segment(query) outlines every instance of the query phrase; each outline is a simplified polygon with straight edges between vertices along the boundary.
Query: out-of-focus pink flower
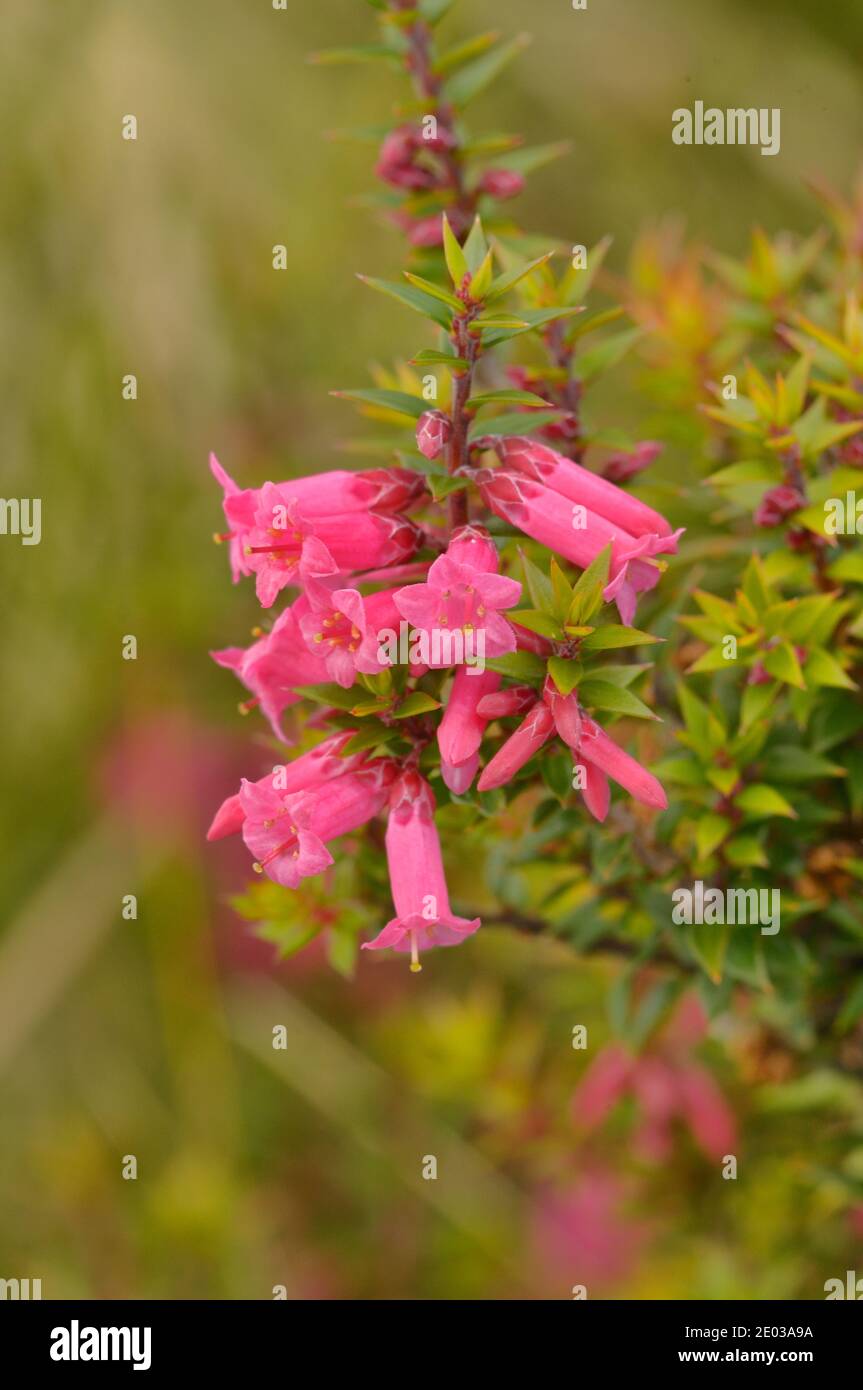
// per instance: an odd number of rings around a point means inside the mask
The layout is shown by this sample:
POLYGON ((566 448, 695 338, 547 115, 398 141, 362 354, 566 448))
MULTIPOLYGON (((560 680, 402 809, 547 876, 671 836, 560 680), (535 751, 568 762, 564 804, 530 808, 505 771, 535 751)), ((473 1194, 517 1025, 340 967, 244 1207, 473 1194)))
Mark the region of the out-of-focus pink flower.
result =
POLYGON ((577 1122, 590 1130, 601 1125, 624 1094, 636 1063, 634 1057, 620 1044, 614 1043, 603 1048, 590 1064, 573 1097, 573 1115, 577 1122))
POLYGON ((449 417, 440 410, 426 411, 419 418, 416 431, 417 444, 420 451, 427 459, 434 459, 444 450, 452 435, 452 423, 449 417))
POLYGON ((305 595, 308 601, 308 611, 299 618, 300 631, 309 651, 318 654, 325 664, 329 677, 346 689, 354 684, 357 672, 376 674, 385 668, 379 657, 378 633, 383 629, 398 628, 399 616, 391 591, 383 591, 365 598, 355 589, 331 589, 325 584, 311 580, 306 587, 305 595))
POLYGON ((431 564, 425 584, 407 586, 396 591, 395 602, 401 614, 416 628, 430 633, 437 628, 458 631, 474 639, 474 651, 480 634, 484 634, 484 656, 497 657, 515 650, 516 640, 511 627, 498 611, 514 606, 520 600, 521 584, 488 568, 492 563, 497 568, 497 553, 492 543, 474 528, 466 528, 453 539, 447 552, 431 564))
POLYGON ((789 516, 806 506, 806 498, 796 487, 781 485, 766 491, 756 511, 754 519, 758 526, 770 528, 778 526, 789 516))
POLYGON ((278 739, 284 742, 291 742, 282 724, 283 712, 301 698, 295 694, 295 687, 326 683, 329 679, 326 662, 306 649, 299 626, 299 619, 308 609, 307 599, 303 595, 290 607, 285 609, 276 620, 271 631, 246 648, 229 648, 210 653, 217 664, 233 671, 252 694, 253 699, 242 707, 246 711, 258 704, 278 739))
POLYGON ((257 870, 286 887, 295 888, 303 878, 316 874, 333 862, 325 843, 362 826, 382 810, 387 801, 389 785, 395 774, 395 764, 388 760, 374 760, 351 772, 330 779, 311 789, 287 795, 277 788, 277 778, 272 776, 256 783, 243 781, 240 792, 240 802, 244 815, 242 830, 244 842, 255 857, 257 870))
POLYGON ((412 953, 411 970, 420 970, 419 952, 437 946, 456 945, 479 928, 481 919, 468 920, 455 916, 450 907, 438 835, 434 820, 434 796, 427 782, 413 769, 401 773, 392 787, 386 839, 387 860, 396 915, 371 942, 365 943, 363 949, 389 949, 412 953))
POLYGON ((523 191, 525 184, 524 176, 518 172, 502 168, 489 168, 483 174, 479 182, 479 187, 481 191, 498 200, 505 200, 517 196, 523 191))
POLYGON ((649 467, 662 452, 662 444, 655 441, 641 441, 632 451, 619 451, 608 456, 602 466, 601 475, 611 483, 620 484, 649 467))
POLYGON ((675 1022, 682 1013, 679 1009, 668 1026, 647 1052, 634 1056, 616 1042, 604 1048, 590 1064, 572 1099, 572 1112, 575 1123, 589 1133, 603 1125, 614 1108, 627 1093, 636 1099, 640 1118, 634 1141, 637 1152, 649 1162, 661 1162, 669 1155, 673 1143, 672 1127, 675 1120, 682 1121, 705 1156, 713 1161, 736 1149, 737 1129, 733 1113, 709 1071, 699 1063, 689 1060, 689 1024, 679 1032, 675 1022))
POLYGON ((552 712, 544 701, 538 700, 523 721, 484 768, 477 785, 480 791, 491 790, 508 782, 539 750, 554 732, 555 727, 552 712))
POLYGON ((540 1197, 534 1212, 532 1239, 537 1258, 544 1269, 549 1269, 554 1278, 565 1282, 566 1291, 578 1284, 585 1285, 589 1298, 596 1287, 619 1282, 629 1274, 648 1235, 647 1224, 634 1222, 620 1214, 626 1190, 617 1180, 606 1174, 590 1173, 575 1187, 564 1193, 547 1192, 540 1197))
POLYGON ((690 1064, 680 1068, 676 1074, 682 1110, 694 1139, 708 1158, 719 1159, 735 1150, 737 1143, 737 1129, 732 1111, 711 1075, 702 1065, 690 1064))
MULTIPOLYGON (((478 766, 477 755, 488 720, 479 713, 478 707, 483 697, 490 696, 500 687, 501 676, 493 672, 472 673, 463 665, 457 669, 444 713, 438 728, 437 739, 443 763, 453 770, 470 761, 474 774, 478 766)), ((471 784, 463 785, 466 773, 456 778, 463 792, 471 784)), ((451 790, 455 790, 445 772, 444 777, 451 790)))
POLYGON ((604 822, 607 816, 610 804, 610 790, 608 778, 605 773, 595 765, 589 762, 583 764, 585 772, 585 784, 581 789, 582 795, 585 805, 592 816, 599 822, 604 822))
POLYGON ((606 598, 616 601, 623 623, 631 624, 638 594, 654 587, 659 578, 659 569, 646 562, 655 556, 676 551, 680 530, 670 535, 645 534, 637 538, 617 524, 594 512, 583 503, 573 504, 561 494, 515 470, 501 468, 496 470, 479 470, 477 478, 483 498, 493 512, 581 568, 586 568, 607 545, 611 545, 610 580, 604 592, 606 598))
POLYGON ((408 240, 414 247, 432 247, 441 245, 443 240, 442 219, 438 213, 430 216, 411 221, 408 232, 408 240))

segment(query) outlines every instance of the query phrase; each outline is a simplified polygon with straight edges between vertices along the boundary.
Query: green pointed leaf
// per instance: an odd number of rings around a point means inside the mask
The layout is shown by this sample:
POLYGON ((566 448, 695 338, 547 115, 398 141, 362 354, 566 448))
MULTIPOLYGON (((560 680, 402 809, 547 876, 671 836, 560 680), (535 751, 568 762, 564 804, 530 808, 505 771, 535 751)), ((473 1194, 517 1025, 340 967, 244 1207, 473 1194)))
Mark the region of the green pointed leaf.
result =
POLYGON ((452 309, 454 313, 461 313, 464 307, 460 300, 447 289, 408 271, 404 271, 403 274, 410 284, 422 293, 439 300, 452 309))
POLYGON ((804 668, 806 685, 812 688, 823 687, 855 690, 859 688, 834 657, 823 649, 818 649, 810 653, 804 668))
POLYGON ((583 671, 582 663, 551 656, 548 662, 548 672, 557 688, 563 696, 569 695, 578 684, 583 671))
POLYGON ((469 273, 467 260, 459 242, 452 230, 448 218, 443 213, 443 246, 445 259, 453 285, 458 289, 461 285, 465 276, 469 273))
POLYGON ((796 819, 797 815, 790 803, 774 788, 766 784, 755 783, 748 786, 734 797, 735 806, 749 815, 759 817, 778 816, 796 819))
POLYGON ((463 251, 468 270, 473 274, 477 271, 488 253, 489 247, 483 231, 481 220, 478 215, 474 220, 469 234, 464 244, 463 251))
POLYGON ((784 642, 767 652, 763 659, 764 668, 773 678, 802 689, 806 687, 795 649, 788 643, 784 642))
POLYGON ((587 706, 633 717, 657 720, 657 715, 628 689, 623 689, 609 682, 591 677, 582 681, 579 688, 580 700, 587 706))
POLYGON ((440 708, 440 702, 422 691, 414 691, 407 695, 399 704, 393 712, 393 718, 400 720, 436 710, 440 708))
POLYGON ((608 583, 611 552, 610 543, 595 558, 590 565, 580 576, 573 589, 573 598, 567 620, 572 625, 586 624, 603 604, 603 592, 608 583))
POLYGON ((526 629, 554 641, 562 641, 564 636, 561 626, 549 613, 534 609, 522 609, 511 611, 508 615, 513 622, 526 629))
POLYGON ((529 406, 547 406, 549 403, 533 392, 515 389, 506 388, 472 395, 466 404, 467 409, 477 410, 486 405, 495 404, 519 404, 529 406))
POLYGON ((553 587, 551 581, 529 558, 523 551, 519 549, 519 554, 529 593, 534 607, 550 615, 554 615, 555 609, 555 600, 553 587))
POLYGON ((530 42, 529 35, 521 34, 494 49, 484 53, 463 67, 445 82, 442 93, 443 99, 457 107, 462 107, 487 87, 494 79, 530 42))
POLYGON ((533 653, 518 651, 498 658, 486 658, 486 667, 518 682, 537 683, 544 680, 546 673, 546 663, 533 653))
POLYGON ((428 403, 421 398, 397 390, 371 389, 341 390, 330 391, 330 394, 336 397, 391 410, 417 420, 428 408, 428 403))
POLYGON ((410 285, 406 285, 396 282, 390 282, 359 274, 358 278, 365 284, 393 298, 449 331, 451 323, 451 316, 437 298, 428 295, 410 285))
POLYGON ((709 858, 724 841, 734 826, 729 818, 713 813, 709 813, 700 817, 696 826, 696 851, 699 862, 709 858))
POLYGON ((581 647, 582 652, 624 648, 646 644, 653 644, 663 640, 649 633, 634 628, 612 623, 596 628, 596 629, 582 640, 581 647))
POLYGON ((532 261, 500 275, 494 280, 485 297, 486 303, 490 303, 504 295, 517 285, 524 279, 549 260, 554 252, 550 252, 532 261))

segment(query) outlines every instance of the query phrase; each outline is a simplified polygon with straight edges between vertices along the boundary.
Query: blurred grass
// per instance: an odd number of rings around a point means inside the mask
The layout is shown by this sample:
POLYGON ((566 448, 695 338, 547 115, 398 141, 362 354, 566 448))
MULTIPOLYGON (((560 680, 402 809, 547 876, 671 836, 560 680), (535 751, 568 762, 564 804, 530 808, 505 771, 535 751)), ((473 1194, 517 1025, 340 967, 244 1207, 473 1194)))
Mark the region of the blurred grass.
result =
MULTIPOLYGON (((308 67, 309 51, 366 38, 374 16, 357 0, 272 9, 222 0, 66 0, 62 6, 7 0, 0 13, 0 110, 4 131, 0 341, 5 383, 0 439, 4 495, 43 498, 42 545, 0 538, 3 596, 0 703, 4 793, 0 824, 7 1004, 22 1027, 0 1078, 0 1275, 43 1277, 46 1295, 263 1297, 279 1282, 294 1296, 490 1296, 545 1287, 511 1232, 493 1256, 391 1171, 403 1159, 385 1124, 374 1152, 271 1076, 229 1034, 224 994, 236 972, 261 963, 221 899, 245 871, 200 844, 208 809, 232 781, 254 730, 235 725, 236 692, 205 656, 210 647, 243 641, 255 615, 252 593, 229 588, 224 553, 208 543, 220 515, 205 461, 211 447, 244 482, 333 465, 353 420, 329 388, 365 384, 368 363, 407 355, 419 345, 418 324, 363 289, 353 273, 394 274, 402 256, 397 234, 349 203, 369 187, 374 151, 325 139, 331 128, 384 122, 400 85, 365 69, 308 67), (135 747, 143 727, 152 734, 106 798, 103 768, 111 749, 135 747), (285 242, 295 275, 274 275, 270 247, 285 242), (140 894, 138 922, 121 920, 121 893, 140 894), (139 1155, 139 1182, 120 1181, 120 1157, 139 1155), (124 114, 138 116, 138 142, 119 139, 124 114), (121 377, 138 375, 139 400, 121 400, 121 377), (124 634, 138 637, 138 662, 120 660, 124 634), (67 871, 82 845, 89 846, 85 876, 67 871), (153 776, 130 793, 141 761, 153 776), (24 931, 31 950, 9 964, 24 931)), ((533 47, 476 109, 478 125, 573 142, 570 157, 535 178, 517 210, 527 226, 589 244, 611 230, 617 269, 643 223, 671 210, 724 251, 740 254, 752 223, 809 231, 817 219, 802 182, 813 171, 846 186, 860 157, 862 12, 858 4, 730 0, 607 0, 576 13, 565 3, 463 0, 449 28, 532 29, 533 47), (678 149, 669 139, 671 109, 695 101, 782 107, 782 154, 678 149)), ((421 996, 387 966, 356 986, 301 968, 293 985, 306 1008, 392 1074, 395 1098, 434 1133, 451 1126, 468 1170, 492 1161, 528 1194, 542 1181, 578 1175, 565 1113, 578 1062, 568 1045, 573 1016, 603 1030, 604 965, 573 965, 559 948, 491 932, 438 963, 421 996)), ((842 1203, 831 1184, 803 1197, 808 1133, 785 1120, 786 1148, 774 1162, 777 1123, 758 1119, 747 1136, 757 1177, 718 1214, 699 1201, 700 1169, 684 1158, 660 1252, 638 1279, 639 1297, 793 1292, 842 1247, 831 1224, 842 1203)), ((327 1062, 309 1034, 308 1077, 327 1062)), ((493 1219, 476 1193, 477 1222, 493 1219)))

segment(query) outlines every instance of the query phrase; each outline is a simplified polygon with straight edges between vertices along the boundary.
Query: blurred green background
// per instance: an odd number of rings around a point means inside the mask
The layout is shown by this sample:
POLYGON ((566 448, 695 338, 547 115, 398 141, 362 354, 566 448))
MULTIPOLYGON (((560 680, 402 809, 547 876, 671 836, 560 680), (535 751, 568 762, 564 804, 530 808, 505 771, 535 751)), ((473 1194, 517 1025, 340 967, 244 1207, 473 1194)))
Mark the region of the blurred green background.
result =
MULTIPOLYGON (((274 1285, 296 1298, 565 1297, 586 1270, 592 1292, 640 1297, 814 1297, 850 1255, 833 1186, 809 1181, 821 1138, 804 1117, 786 1118, 727 1068, 726 1088, 743 1116, 747 1181, 717 1187, 685 1140, 648 1184, 617 1148, 584 1151, 568 1122, 568 1101, 585 1061, 569 1044, 576 1022, 603 1041, 613 962, 574 960, 564 948, 491 927, 414 979, 397 963, 364 960, 354 982, 332 973, 318 946, 281 968, 226 902, 248 875, 243 851, 202 841, 213 807, 266 751, 258 726, 235 715, 239 689, 207 659, 208 648, 245 642, 257 615, 251 587, 230 588, 225 553, 209 543, 221 515, 205 462, 211 448, 244 484, 335 465, 354 421, 330 387, 366 385, 368 366, 416 351, 418 325, 357 282, 355 271, 394 277, 404 257, 399 235, 353 204, 370 186, 374 149, 327 140, 329 129, 386 122, 403 85, 378 69, 309 67, 309 51, 372 38, 374 12, 359 0, 272 9, 268 0, 54 0, 5 0, 0 13, 0 105, 4 133, 0 343, 5 391, 0 423, 3 496, 42 497, 43 537, 37 548, 0 536, 3 593, 0 1022, 0 1277, 42 1278, 44 1296, 271 1298, 274 1285), (548 1194, 574 1194, 569 1250, 542 1234, 548 1194), (618 1184, 613 1215, 589 1195, 610 1171, 618 1184), (271 270, 272 244, 286 243, 295 276, 271 270), (138 117, 138 141, 120 139, 123 115, 138 117), (138 376, 138 401, 121 400, 124 374, 138 376), (423 1156, 438 1157, 438 1181, 422 1180, 423 1156), (122 1180, 124 1155, 137 1156, 138 1181, 122 1180), (271 1028, 286 1025, 288 1049, 273 1051, 271 1028), (124 635, 137 637, 138 660, 121 659, 124 635), (125 894, 138 895, 137 919, 122 918, 125 894)), ((853 1, 816 7, 804 0, 591 0, 583 13, 564 0, 461 0, 443 33, 531 30, 535 42, 472 112, 473 128, 522 131, 531 143, 570 138, 572 154, 534 177, 514 210, 525 226, 588 245, 613 232, 612 268, 621 270, 637 231, 670 211, 725 253, 742 254, 751 224, 809 232, 820 220, 803 182, 813 172, 847 188, 860 158, 862 9, 853 1), (685 150, 670 143, 671 110, 696 101, 782 108, 782 154, 765 159, 754 149, 685 150)))

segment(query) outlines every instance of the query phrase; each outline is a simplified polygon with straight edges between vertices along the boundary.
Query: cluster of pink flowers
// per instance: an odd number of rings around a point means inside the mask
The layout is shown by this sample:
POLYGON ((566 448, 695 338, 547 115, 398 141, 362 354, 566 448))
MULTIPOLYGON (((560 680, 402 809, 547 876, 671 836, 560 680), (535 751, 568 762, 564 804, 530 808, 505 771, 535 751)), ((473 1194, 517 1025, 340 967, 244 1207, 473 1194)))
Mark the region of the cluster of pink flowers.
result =
MULTIPOLYGON (((522 583, 500 571, 499 551, 486 527, 476 521, 457 526, 445 544, 438 529, 407 514, 430 505, 422 475, 401 468, 332 472, 241 490, 212 456, 211 468, 223 491, 228 543, 234 580, 254 575, 258 599, 267 610, 286 587, 295 595, 251 646, 214 652, 214 660, 233 671, 251 694, 243 709, 258 706, 281 743, 293 742, 285 713, 302 700, 302 688, 330 684, 349 690, 360 677, 384 676, 391 664, 380 634, 400 628, 482 638, 484 656, 494 659, 522 650, 553 656, 555 646, 506 615, 521 601, 522 583)), ((550 739, 559 738, 585 772, 583 798, 590 813, 603 821, 609 808, 609 778, 650 808, 665 808, 665 794, 658 780, 612 740, 580 705, 576 691, 563 696, 549 677, 541 687, 504 681, 499 673, 431 652, 421 661, 410 660, 404 690, 381 698, 380 720, 391 724, 399 699, 410 698, 416 682, 435 670, 453 668, 442 712, 424 710, 398 726, 411 751, 398 758, 349 749, 354 730, 344 728, 344 710, 322 705, 306 725, 326 731, 322 743, 257 781, 245 781, 217 812, 208 836, 241 833, 259 871, 292 890, 333 863, 329 844, 387 812, 386 848, 396 914, 368 947, 410 952, 414 969, 423 949, 457 943, 477 929, 480 921, 459 918, 450 907, 435 819, 435 792, 418 769, 421 753, 436 741, 442 781, 456 795, 464 795, 475 781, 480 792, 506 784, 550 739), (489 726, 515 717, 519 722, 480 771, 481 746, 489 726)), ((674 551, 678 538, 663 517, 610 482, 529 438, 488 436, 472 446, 472 454, 498 455, 495 467, 464 466, 489 510, 583 569, 609 544, 611 557, 605 597, 616 603, 624 623, 631 623, 638 594, 653 587, 660 575, 651 558, 674 551)), ((448 441, 448 417, 430 411, 418 421, 418 444, 429 455, 448 441)))
POLYGON ((706 1035, 707 1020, 695 996, 686 997, 656 1043, 638 1055, 616 1042, 603 1049, 589 1067, 573 1099, 573 1116, 579 1128, 590 1133, 600 1128, 625 1096, 632 1096, 641 1115, 633 1146, 645 1161, 656 1163, 667 1157, 673 1145, 672 1127, 676 1120, 683 1123, 703 1155, 714 1161, 736 1150, 737 1134, 733 1112, 707 1068, 690 1060, 690 1049, 706 1035))

